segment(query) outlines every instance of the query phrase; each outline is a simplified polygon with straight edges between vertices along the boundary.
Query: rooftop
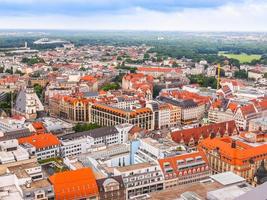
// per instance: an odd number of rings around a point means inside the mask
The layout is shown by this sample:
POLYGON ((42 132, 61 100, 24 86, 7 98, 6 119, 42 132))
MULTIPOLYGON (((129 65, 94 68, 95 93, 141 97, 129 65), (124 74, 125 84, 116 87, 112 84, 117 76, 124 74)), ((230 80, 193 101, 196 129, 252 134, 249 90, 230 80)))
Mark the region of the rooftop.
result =
POLYGON ((78 198, 79 199, 97 195, 98 193, 98 189, 95 177, 91 168, 81 168, 83 169, 79 169, 72 171, 67 171, 58 173, 53 175, 54 176, 49 177, 50 182, 54 185, 55 195, 56 199, 74 199, 78 198))
POLYGON ((60 145, 60 142, 57 137, 52 134, 48 133, 43 133, 41 134, 37 134, 22 138, 19 139, 19 144, 23 144, 27 143, 30 144, 39 149, 40 148, 44 148, 53 146, 60 145))
POLYGON ((240 176, 237 175, 232 172, 228 171, 230 172, 218 173, 220 174, 211 175, 210 177, 214 180, 225 186, 225 185, 229 185, 242 182, 246 180, 240 176))
POLYGON ((117 170, 123 173, 124 172, 132 171, 140 169, 147 168, 155 165, 152 164, 147 162, 145 163, 140 163, 126 166, 122 167, 115 168, 117 169, 117 170))

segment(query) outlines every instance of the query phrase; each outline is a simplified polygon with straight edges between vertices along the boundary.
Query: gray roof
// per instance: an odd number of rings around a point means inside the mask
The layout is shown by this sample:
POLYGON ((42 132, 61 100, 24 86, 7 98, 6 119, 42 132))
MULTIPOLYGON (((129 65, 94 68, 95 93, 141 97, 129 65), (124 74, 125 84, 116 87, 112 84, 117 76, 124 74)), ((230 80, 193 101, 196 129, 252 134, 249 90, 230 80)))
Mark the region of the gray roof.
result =
POLYGON ((266 200, 267 194, 267 182, 263 184, 258 186, 252 190, 247 192, 247 193, 244 194, 235 199, 236 200, 254 200, 252 199, 257 200, 266 200))
POLYGON ((14 105, 15 110, 16 110, 20 112, 25 113, 26 103, 26 92, 25 90, 21 90, 18 95, 15 102, 15 107, 14 105))
POLYGON ((26 137, 32 135, 32 134, 28 128, 23 129, 19 130, 18 130, 6 132, 3 137, 0 137, 0 141, 8 140, 13 139, 18 139, 24 137, 26 137))
POLYGON ((114 127, 101 127, 103 128, 99 128, 92 130, 81 132, 75 133, 71 133, 63 136, 59 139, 65 140, 69 139, 73 139, 83 137, 89 136, 95 138, 104 137, 108 135, 117 134, 118 132, 118 130, 114 127))
POLYGON ((157 99, 164 102, 177 106, 184 108, 192 107, 196 107, 197 106, 197 102, 196 104, 193 100, 178 100, 162 96, 159 96, 157 99))

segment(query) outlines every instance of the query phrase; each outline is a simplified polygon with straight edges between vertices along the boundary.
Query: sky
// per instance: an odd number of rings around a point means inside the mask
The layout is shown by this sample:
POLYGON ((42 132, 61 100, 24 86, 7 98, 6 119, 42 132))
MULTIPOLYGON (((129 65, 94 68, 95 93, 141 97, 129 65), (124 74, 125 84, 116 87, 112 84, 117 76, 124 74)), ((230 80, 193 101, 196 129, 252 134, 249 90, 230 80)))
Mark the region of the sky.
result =
POLYGON ((56 29, 79 30, 140 30, 163 31, 249 31, 253 32, 260 31, 267 31, 267 0, 0 0, 0 29, 56 29))

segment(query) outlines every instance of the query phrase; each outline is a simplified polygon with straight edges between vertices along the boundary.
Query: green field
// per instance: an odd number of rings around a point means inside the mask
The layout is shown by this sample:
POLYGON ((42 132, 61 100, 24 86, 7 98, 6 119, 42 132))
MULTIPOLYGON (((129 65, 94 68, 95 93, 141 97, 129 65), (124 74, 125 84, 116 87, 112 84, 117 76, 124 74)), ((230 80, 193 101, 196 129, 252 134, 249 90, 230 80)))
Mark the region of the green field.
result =
POLYGON ((233 54, 225 52, 219 52, 218 55, 228 57, 226 58, 231 58, 236 59, 240 61, 240 63, 248 63, 255 59, 258 60, 262 57, 260 56, 262 55, 254 54, 249 55, 244 53, 242 54, 233 54))

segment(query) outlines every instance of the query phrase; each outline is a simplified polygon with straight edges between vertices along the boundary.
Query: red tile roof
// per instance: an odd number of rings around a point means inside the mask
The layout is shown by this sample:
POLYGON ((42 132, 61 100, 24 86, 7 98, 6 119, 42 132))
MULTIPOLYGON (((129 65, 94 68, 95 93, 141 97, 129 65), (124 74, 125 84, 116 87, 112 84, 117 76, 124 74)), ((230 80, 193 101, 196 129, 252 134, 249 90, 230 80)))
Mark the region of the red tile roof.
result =
POLYGON ((213 133, 217 134, 218 132, 221 137, 225 135, 226 134, 231 135, 236 134, 237 130, 236 127, 235 122, 233 119, 232 121, 217 123, 204 126, 195 128, 188 129, 177 131, 171 133, 172 140, 178 143, 184 142, 187 146, 188 145, 192 137, 194 139, 195 143, 198 143, 201 138, 202 135, 203 139, 210 137, 211 134, 213 133))
POLYGON ((190 153, 176 156, 172 157, 169 157, 161 159, 158 160, 160 166, 166 178, 166 175, 170 175, 170 173, 166 172, 166 168, 173 169, 172 174, 171 176, 167 176, 170 178, 174 178, 177 176, 182 176, 195 173, 201 172, 202 173, 204 171, 209 170, 208 163, 208 161, 203 151, 199 151, 199 152, 190 153), (196 158, 201 158, 201 161, 205 161, 204 162, 202 166, 198 166, 192 167, 186 169, 180 170, 179 171, 178 167, 183 164, 180 164, 176 161, 183 161, 185 165, 187 164, 187 160, 185 160, 190 158, 194 160, 191 162, 197 162, 196 158), (174 175, 175 173, 175 176, 172 176, 174 175))
POLYGON ((71 171, 67 171, 55 174, 54 175, 49 177, 50 182, 53 184, 55 195, 56 200, 75 199, 81 199, 96 196, 98 196, 98 189, 95 177, 91 168, 83 168, 77 170, 71 171))

